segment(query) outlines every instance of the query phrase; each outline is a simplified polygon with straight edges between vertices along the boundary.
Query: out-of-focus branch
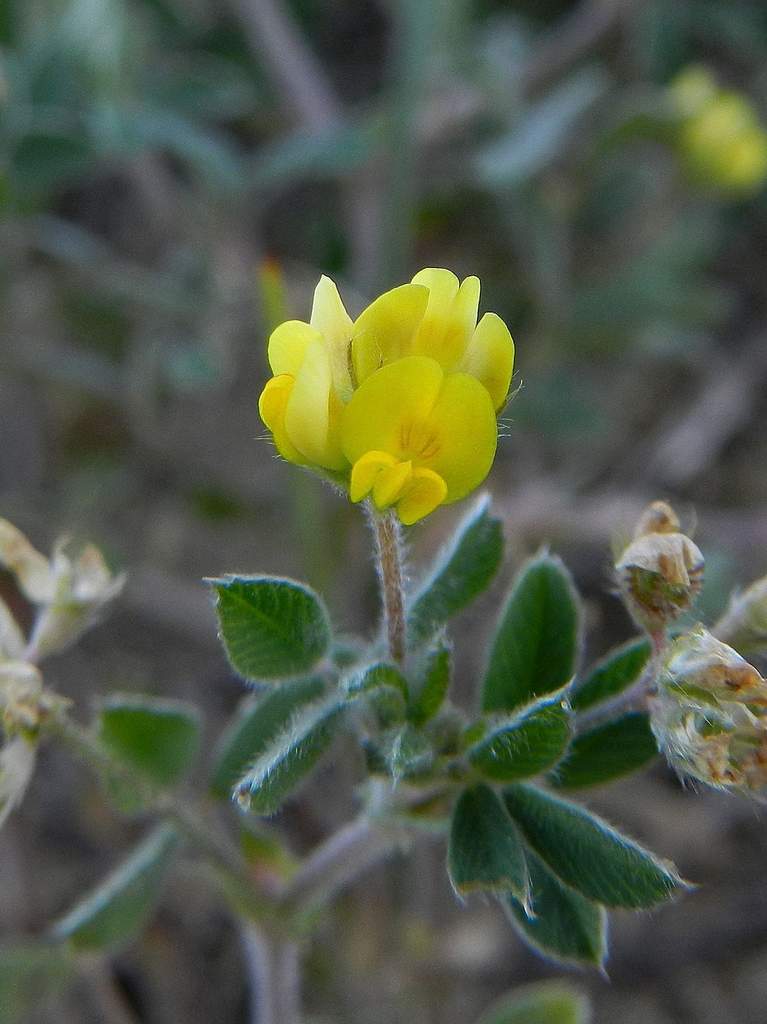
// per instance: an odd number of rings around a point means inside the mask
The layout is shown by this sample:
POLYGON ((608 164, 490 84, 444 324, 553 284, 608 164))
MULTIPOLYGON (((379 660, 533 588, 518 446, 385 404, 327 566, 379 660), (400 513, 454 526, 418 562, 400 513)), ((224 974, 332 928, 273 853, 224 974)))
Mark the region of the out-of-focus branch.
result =
POLYGON ((277 87, 286 105, 290 107, 295 118, 306 127, 322 130, 338 122, 341 115, 340 105, 319 61, 307 45, 290 14, 278 0, 231 0, 231 4, 241 23, 254 56, 261 62, 277 87))
POLYGON ((542 42, 536 49, 522 75, 522 92, 526 95, 534 94, 562 74, 597 45, 626 17, 637 4, 637 0, 584 0, 575 10, 563 19, 552 32, 545 36, 542 42))

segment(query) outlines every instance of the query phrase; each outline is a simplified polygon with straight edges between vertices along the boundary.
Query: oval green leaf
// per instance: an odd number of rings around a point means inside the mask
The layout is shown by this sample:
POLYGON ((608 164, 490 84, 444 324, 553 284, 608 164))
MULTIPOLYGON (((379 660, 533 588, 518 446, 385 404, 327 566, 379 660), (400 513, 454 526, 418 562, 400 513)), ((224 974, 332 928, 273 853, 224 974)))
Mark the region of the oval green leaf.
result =
POLYGON ((448 873, 454 889, 461 895, 478 890, 496 892, 509 891, 525 906, 529 901, 529 878, 523 846, 517 829, 497 794, 486 785, 480 784, 462 792, 453 811, 448 848, 448 873))
POLYGON ((307 705, 316 702, 325 693, 325 682, 318 675, 288 681, 262 695, 247 697, 238 711, 233 722, 222 738, 217 753, 211 781, 211 789, 216 796, 227 799, 231 798, 233 788, 251 766, 286 728, 294 715, 307 705))
POLYGON ((554 873, 566 884, 590 899, 611 907, 646 908, 668 900, 676 891, 687 887, 670 864, 662 862, 648 851, 613 829, 602 820, 581 807, 559 799, 533 786, 519 783, 504 790, 505 802, 510 814, 519 826, 526 841, 554 873))
POLYGON ((579 644, 579 600, 570 576, 560 559, 546 552, 530 560, 518 574, 502 614, 493 643, 482 690, 482 708, 486 711, 510 711, 529 703, 536 698, 559 690, 571 680, 575 670, 579 644))
POLYGON ((644 638, 637 638, 611 651, 595 665, 582 681, 578 681, 571 692, 570 701, 574 710, 581 711, 616 696, 632 685, 639 679, 651 653, 650 642, 644 638))
POLYGON ((51 933, 53 938, 60 941, 67 940, 77 951, 102 951, 118 947, 132 940, 141 930, 154 910, 167 872, 177 848, 177 835, 172 827, 164 825, 154 830, 135 850, 132 855, 111 874, 89 895, 53 926, 51 933))
POLYGON ((523 940, 537 952, 548 958, 561 963, 602 967, 607 953, 606 914, 603 908, 562 883, 529 849, 525 851, 530 874, 533 917, 528 916, 522 904, 510 893, 502 896, 502 904, 507 911, 511 922, 523 940))
POLYGON ((328 652, 331 639, 330 623, 324 606, 315 592, 305 585, 292 580, 265 576, 252 576, 210 580, 217 594, 217 611, 221 636, 232 668, 250 681, 277 679, 294 676, 307 672, 328 652))
POLYGON ((458 527, 453 538, 437 558, 429 578, 411 601, 407 617, 408 640, 412 646, 418 646, 429 641, 450 618, 467 605, 489 585, 501 562, 503 554, 503 541, 501 521, 489 514, 489 497, 482 496, 458 527))
POLYGON ((140 695, 110 695, 103 703, 99 711, 98 724, 100 739, 113 754, 136 769, 158 786, 170 786, 178 782, 190 766, 198 751, 200 740, 200 722, 198 710, 192 705, 185 702, 140 695))
POLYGON ((276 812, 282 804, 306 778, 322 755, 330 745, 342 719, 346 703, 335 698, 310 705, 291 718, 284 730, 272 739, 243 778, 237 783, 234 795, 243 807, 259 815, 270 815, 276 812))
POLYGON ((658 754, 657 745, 646 714, 639 712, 630 712, 615 720, 596 727, 576 737, 572 743, 566 757, 549 776, 549 783, 559 789, 577 788, 598 785, 632 773, 642 768, 658 754))
POLYGON ((441 643, 428 653, 408 705, 408 717, 417 727, 421 727, 431 720, 440 711, 448 691, 450 682, 451 664, 450 650, 445 644, 441 643))
POLYGON ((518 988, 497 1002, 480 1019, 476 1024, 590 1024, 591 1014, 588 999, 582 992, 560 981, 548 981, 518 988))
POLYGON ((569 715, 560 700, 536 703, 526 712, 508 721, 491 726, 480 741, 467 752, 472 766, 484 776, 495 781, 512 781, 532 777, 550 768, 559 761, 567 746, 569 738, 569 715))

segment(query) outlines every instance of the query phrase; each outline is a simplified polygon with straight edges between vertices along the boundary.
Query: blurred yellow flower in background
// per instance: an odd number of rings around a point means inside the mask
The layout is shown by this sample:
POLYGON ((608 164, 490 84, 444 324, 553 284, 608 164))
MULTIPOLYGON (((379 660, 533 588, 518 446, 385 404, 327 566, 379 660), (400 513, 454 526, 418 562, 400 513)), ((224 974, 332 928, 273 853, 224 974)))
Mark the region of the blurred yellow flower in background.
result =
POLYGON ((735 193, 747 193, 757 190, 767 179, 767 136, 754 105, 745 94, 720 88, 714 76, 704 67, 694 66, 683 71, 671 84, 670 95, 674 111, 682 119, 677 144, 686 169, 691 179, 703 185, 735 193))
POLYGON ((273 375, 260 396, 259 411, 281 455, 291 462, 324 471, 347 486, 353 502, 369 496, 379 510, 395 507, 403 523, 415 523, 441 504, 461 499, 479 485, 492 466, 497 440, 496 414, 506 402, 514 363, 514 343, 504 322, 494 313, 486 313, 477 324, 480 284, 476 276, 460 281, 447 269, 424 269, 409 283, 382 294, 352 322, 333 282, 324 275, 316 287, 310 322, 292 320, 279 325, 269 339, 268 356, 273 375))

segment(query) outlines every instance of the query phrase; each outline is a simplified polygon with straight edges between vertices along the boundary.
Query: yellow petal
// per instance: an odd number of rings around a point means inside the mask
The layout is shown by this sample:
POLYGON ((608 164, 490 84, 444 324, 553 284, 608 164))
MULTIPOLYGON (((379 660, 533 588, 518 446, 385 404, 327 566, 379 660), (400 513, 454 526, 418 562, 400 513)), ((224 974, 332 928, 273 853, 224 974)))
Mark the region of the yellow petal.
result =
POLYGON ((411 479, 413 470, 411 461, 398 462, 391 466, 382 468, 377 475, 373 488, 373 499, 376 506, 380 511, 387 509, 400 498, 411 479))
POLYGON ((436 473, 426 468, 417 468, 413 470, 411 481, 397 504, 397 514, 404 525, 411 525, 428 515, 444 501, 447 495, 447 487, 444 480, 436 473))
POLYGON ((445 374, 437 362, 426 357, 412 356, 387 364, 374 373, 357 389, 345 409, 343 421, 343 452, 352 464, 369 451, 385 451, 395 456, 398 461, 406 461, 412 457, 407 445, 409 432, 422 424, 428 417, 438 397, 445 374))
POLYGON ((334 282, 323 274, 315 290, 310 325, 321 333, 325 340, 330 357, 332 375, 335 387, 343 399, 348 399, 353 389, 349 369, 349 348, 351 341, 353 325, 334 282))
POLYGON ((447 486, 446 503, 459 500, 479 485, 491 468, 497 444, 497 427, 494 408, 488 392, 474 377, 461 373, 447 374, 443 386, 428 422, 433 435, 432 443, 417 464, 433 471, 443 478, 447 486))
POLYGON ((450 365, 443 359, 443 346, 451 308, 459 290, 459 279, 451 272, 445 269, 427 268, 414 275, 413 283, 425 286, 429 289, 429 297, 425 314, 414 339, 412 347, 413 354, 428 356, 437 360, 443 366, 450 365))
POLYGON ((388 453, 379 451, 370 451, 356 461, 352 469, 349 490, 351 502, 359 502, 369 494, 373 487, 377 477, 382 470, 396 464, 396 459, 388 453))
POLYGON ((499 409, 505 402, 508 392, 514 365, 514 342, 504 321, 494 313, 486 313, 477 325, 459 369, 477 378, 482 383, 489 393, 495 409, 499 409))
POLYGON ((352 357, 357 384, 361 384, 368 376, 382 365, 410 354, 414 336, 426 310, 429 294, 427 288, 417 284, 407 284, 393 289, 380 296, 363 311, 354 324, 352 343, 352 357))
POLYGON ((284 420, 286 433, 292 445, 310 462, 331 470, 341 470, 347 467, 340 444, 340 432, 342 405, 333 387, 329 354, 323 340, 313 340, 307 348, 304 359, 287 402, 284 420))
POLYGON ((480 283, 478 277, 470 276, 462 282, 450 308, 441 348, 442 354, 439 360, 444 367, 453 368, 461 358, 466 350, 477 324, 477 320, 480 292, 480 283))
POLYGON ((285 411, 289 397, 296 381, 290 374, 283 374, 269 380, 259 398, 259 412, 262 420, 272 433, 278 451, 286 460, 298 464, 303 464, 305 460, 288 438, 284 425, 285 411))
POLYGON ((303 361, 306 350, 310 342, 320 337, 320 333, 304 321, 292 320, 280 324, 271 334, 268 345, 268 358, 270 366, 274 375, 289 374, 296 378, 303 361))

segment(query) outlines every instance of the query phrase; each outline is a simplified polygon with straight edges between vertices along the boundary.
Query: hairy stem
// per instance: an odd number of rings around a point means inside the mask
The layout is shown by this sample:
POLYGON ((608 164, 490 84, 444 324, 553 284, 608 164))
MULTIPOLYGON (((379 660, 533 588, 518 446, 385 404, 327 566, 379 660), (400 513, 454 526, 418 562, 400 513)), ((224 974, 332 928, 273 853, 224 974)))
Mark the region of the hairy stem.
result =
POLYGON ((404 660, 405 650, 405 625, 401 528, 395 514, 390 511, 383 514, 379 514, 370 509, 370 522, 375 536, 377 560, 381 584, 384 618, 389 654, 394 662, 400 663, 404 660))
POLYGON ((268 934, 247 922, 243 922, 241 933, 244 961, 250 989, 250 1024, 298 1024, 301 1018, 300 1007, 300 962, 298 945, 292 940, 268 934))

